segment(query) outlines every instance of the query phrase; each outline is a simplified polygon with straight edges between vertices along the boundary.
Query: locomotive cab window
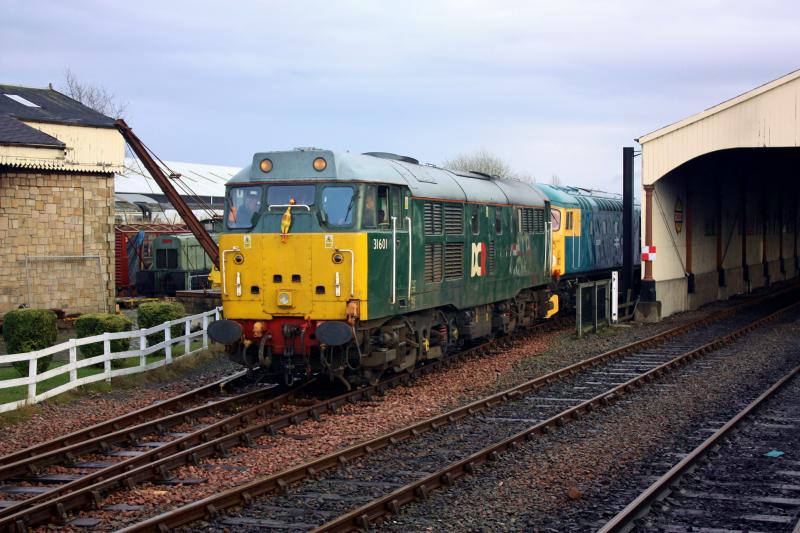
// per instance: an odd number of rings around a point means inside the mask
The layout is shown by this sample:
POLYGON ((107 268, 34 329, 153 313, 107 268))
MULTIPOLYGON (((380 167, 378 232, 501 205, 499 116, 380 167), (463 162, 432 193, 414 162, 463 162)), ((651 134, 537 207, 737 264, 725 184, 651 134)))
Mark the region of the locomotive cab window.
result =
POLYGON ((156 252, 156 269, 178 269, 178 250, 174 249, 158 249, 156 252))
POLYGON ((322 209, 325 213, 328 226, 350 226, 353 221, 353 215, 355 208, 357 197, 352 188, 347 186, 327 186, 322 189, 322 209))
POLYGON ((561 212, 557 209, 550 209, 551 217, 551 231, 556 232, 560 230, 561 226, 561 212))
POLYGON ((232 187, 229 189, 227 201, 228 212, 226 218, 228 228, 233 229, 247 229, 252 228, 262 207, 262 190, 261 186, 242 186, 240 187, 232 187))
POLYGON ((402 210, 402 193, 400 189, 392 187, 389 220, 390 225, 391 223, 391 216, 397 217, 396 224, 398 229, 406 229, 406 224, 405 217, 402 210))
POLYGON ((377 210, 376 214, 377 222, 379 226, 389 227, 391 223, 391 197, 390 188, 387 186, 377 186, 377 210))
POLYGON ((473 203, 470 207, 470 221, 471 233, 474 235, 478 234, 480 229, 479 226, 479 206, 473 203))
POLYGON ((312 206, 315 202, 315 191, 316 187, 313 185, 273 185, 268 188, 267 195, 267 200, 269 208, 278 208, 288 205, 293 198, 296 206, 312 206))
POLYGON ((366 228, 376 227, 376 186, 365 186, 365 193, 362 214, 362 226, 366 228))
POLYGON ((573 212, 569 211, 567 212, 566 221, 566 230, 572 230, 573 228, 573 212))
POLYGON ((502 208, 498 206, 494 208, 495 218, 495 231, 498 235, 502 234, 502 208))

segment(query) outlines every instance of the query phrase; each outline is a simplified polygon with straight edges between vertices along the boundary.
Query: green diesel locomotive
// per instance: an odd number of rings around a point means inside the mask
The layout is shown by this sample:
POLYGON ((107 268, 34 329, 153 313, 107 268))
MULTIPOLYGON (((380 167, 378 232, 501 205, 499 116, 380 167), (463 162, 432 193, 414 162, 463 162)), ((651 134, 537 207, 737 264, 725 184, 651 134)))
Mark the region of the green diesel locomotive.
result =
POLYGON ((376 380, 386 370, 402 371, 425 359, 436 358, 466 342, 510 332, 556 312, 557 306, 553 282, 549 200, 533 185, 472 172, 463 172, 422 165, 410 158, 383 153, 354 154, 305 149, 292 151, 261 153, 228 183, 224 231, 220 237, 220 279, 225 320, 215 323, 209 332, 213 339, 228 345, 233 359, 250 367, 261 367, 289 382, 320 374, 354 383, 376 380))

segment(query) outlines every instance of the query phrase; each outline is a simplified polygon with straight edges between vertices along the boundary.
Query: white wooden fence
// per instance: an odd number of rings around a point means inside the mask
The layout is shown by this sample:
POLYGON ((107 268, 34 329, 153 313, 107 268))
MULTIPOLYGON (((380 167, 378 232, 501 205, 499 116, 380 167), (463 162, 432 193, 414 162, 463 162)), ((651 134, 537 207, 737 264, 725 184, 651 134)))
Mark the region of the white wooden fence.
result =
POLYGON ((181 343, 184 347, 182 357, 208 348, 209 342, 207 331, 208 325, 215 320, 219 320, 222 307, 213 310, 167 322, 148 329, 115 333, 105 333, 100 335, 71 340, 45 349, 20 354, 0 355, 0 362, 5 363, 28 361, 29 367, 28 377, 0 380, 0 390, 27 385, 27 398, 0 405, 0 413, 13 410, 25 405, 31 405, 86 384, 115 377, 138 373, 170 364, 178 358, 173 358, 173 347, 181 343), (38 374, 37 359, 61 352, 69 352, 69 363, 38 374), (78 347, 99 342, 103 342, 103 355, 78 360, 78 347), (70 374, 68 382, 44 392, 36 394, 38 383, 66 373, 70 374), (111 341, 124 338, 139 339, 139 348, 118 352, 111 352, 111 341), (138 366, 112 369, 111 360, 139 357, 138 366), (104 365, 103 372, 78 378, 78 369, 100 363, 104 365), (164 341, 148 346, 147 335, 164 332, 164 341), (164 349, 165 358, 147 364, 147 356, 164 349), (184 325, 184 334, 175 338, 171 338, 171 326, 184 325), (191 350, 191 341, 202 338, 202 346, 191 350), (192 323, 200 322, 202 326, 198 331, 191 332, 192 323))

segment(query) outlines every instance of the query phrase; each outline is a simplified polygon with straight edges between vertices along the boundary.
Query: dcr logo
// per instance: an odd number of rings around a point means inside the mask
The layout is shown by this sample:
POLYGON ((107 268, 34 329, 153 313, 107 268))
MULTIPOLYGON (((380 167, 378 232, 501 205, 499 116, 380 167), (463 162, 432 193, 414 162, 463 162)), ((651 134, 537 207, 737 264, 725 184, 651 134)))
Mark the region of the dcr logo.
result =
POLYGON ((486 267, 486 252, 487 248, 485 243, 473 243, 471 250, 471 277, 481 276, 485 276, 487 272, 486 267))

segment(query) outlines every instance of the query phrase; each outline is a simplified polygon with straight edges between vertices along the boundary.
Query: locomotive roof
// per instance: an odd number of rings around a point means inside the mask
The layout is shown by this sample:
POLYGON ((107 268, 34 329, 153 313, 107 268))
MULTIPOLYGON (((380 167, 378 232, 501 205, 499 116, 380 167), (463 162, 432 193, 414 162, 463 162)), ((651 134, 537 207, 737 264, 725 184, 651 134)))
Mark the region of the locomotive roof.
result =
POLYGON ((290 151, 264 152, 255 154, 251 165, 244 168, 228 182, 227 186, 250 183, 293 182, 328 182, 332 181, 394 184, 408 187, 414 197, 482 203, 542 206, 546 199, 535 187, 525 183, 491 177, 480 173, 449 170, 433 166, 419 164, 411 158, 384 153, 358 154, 317 149, 298 149, 290 151), (317 157, 324 157, 329 164, 322 172, 314 170, 312 163, 317 157), (272 170, 268 173, 263 173, 258 165, 264 158, 272 160, 272 170))
MULTIPOLYGON (((622 210, 623 195, 595 190, 569 186, 542 184, 537 184, 537 186, 552 204, 565 207, 578 207, 585 208, 593 206, 605 210, 622 210)), ((634 206, 638 206, 638 202, 634 201, 634 206)))

